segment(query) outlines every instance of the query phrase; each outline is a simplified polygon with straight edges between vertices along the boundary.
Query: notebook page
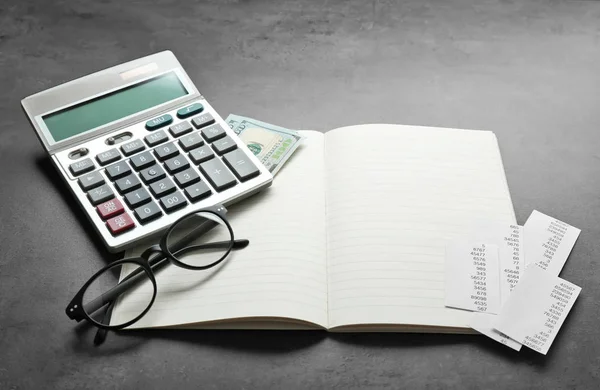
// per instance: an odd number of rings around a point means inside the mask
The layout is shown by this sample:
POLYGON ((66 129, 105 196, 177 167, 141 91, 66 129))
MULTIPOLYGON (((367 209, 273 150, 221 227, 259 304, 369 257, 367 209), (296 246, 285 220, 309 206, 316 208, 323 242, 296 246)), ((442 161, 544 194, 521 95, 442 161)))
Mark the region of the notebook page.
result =
POLYGON ((445 247, 448 242, 468 232, 471 224, 482 219, 515 224, 515 217, 495 136, 491 132, 390 125, 365 125, 337 129, 327 133, 325 142, 328 251, 328 295, 330 328, 347 325, 388 324, 468 328, 470 312, 444 307, 444 267, 445 247))
MULTIPOLYGON (((325 219, 323 134, 311 131, 301 133, 307 137, 302 145, 277 175, 271 187, 256 195, 228 207, 227 217, 234 231, 235 237, 249 239, 251 244, 246 248, 233 253, 222 265, 207 271, 190 271, 170 265, 157 274, 158 295, 155 302, 148 314, 129 328, 163 327, 210 321, 245 318, 256 320, 265 317, 285 317, 327 326, 327 293, 325 255, 325 219)), ((113 312, 113 319, 119 316, 126 307, 126 302, 122 302, 113 312)))

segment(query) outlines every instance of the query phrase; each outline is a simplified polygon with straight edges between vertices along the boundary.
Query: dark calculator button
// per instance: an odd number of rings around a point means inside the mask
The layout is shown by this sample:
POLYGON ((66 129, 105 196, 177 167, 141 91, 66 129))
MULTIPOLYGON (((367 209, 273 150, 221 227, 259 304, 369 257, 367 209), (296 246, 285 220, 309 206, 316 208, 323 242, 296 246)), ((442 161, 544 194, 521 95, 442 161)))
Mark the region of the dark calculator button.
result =
POLYGON ((146 126, 145 124, 146 129, 152 131, 158 129, 167 125, 171 123, 173 120, 172 116, 168 114, 166 114, 150 120, 146 122, 146 126))
POLYGON ((154 164, 156 160, 155 159, 149 151, 147 151, 132 157, 129 160, 134 168, 139 171, 140 170, 148 167, 154 164))
POLYGON ((114 197, 114 193, 108 185, 105 184, 101 186, 91 190, 87 194, 88 198, 92 204, 95 206, 108 200, 112 199, 114 197))
POLYGON ((109 229, 113 235, 116 235, 122 233, 135 227, 135 224, 131 217, 126 213, 124 213, 118 216, 108 219, 106 223, 109 229))
POLYGON ((141 187, 141 183, 137 177, 133 174, 125 177, 117 180, 115 183, 115 185, 120 194, 124 194, 131 191, 141 187))
POLYGON ((131 141, 126 143, 121 146, 121 150, 125 156, 129 156, 145 149, 145 146, 141 140, 137 139, 138 140, 131 141))
POLYGON ((184 137, 183 137, 179 140, 179 144, 185 151, 189 151, 193 149, 203 145, 204 141, 200 135, 200 133, 196 132, 197 133, 190 134, 184 137))
POLYGON ((170 174, 174 174, 188 168, 190 165, 188 161, 185 156, 181 155, 180 155, 165 161, 165 167, 170 174))
POLYGON ((125 200, 128 205, 132 208, 134 208, 146 203, 151 200, 150 195, 145 188, 140 188, 136 190, 125 195, 125 200))
POLYGON ((103 177, 99 171, 94 172, 90 173, 79 178, 78 182, 81 188, 86 192, 91 189, 99 186, 105 183, 105 181, 103 177))
POLYGON ((207 178, 213 186, 219 192, 235 185, 236 181, 234 177, 221 161, 218 157, 203 163, 199 166, 202 172, 207 178))
POLYGON ((164 131, 160 131, 149 135, 144 138, 145 142, 151 147, 155 146, 167 141, 168 137, 167 135, 164 131))
POLYGON ((164 171, 160 165, 156 164, 139 172, 142 180, 145 184, 149 184, 165 177, 166 175, 164 171))
POLYGON ((225 137, 220 139, 216 141, 212 144, 213 149, 218 153, 216 154, 222 155, 225 153, 229 152, 237 148, 237 144, 235 142, 231 137, 227 136, 225 137))
POLYGON ((173 125, 169 127, 169 131, 172 135, 174 137, 178 137, 182 135, 186 134, 192 131, 193 129, 189 122, 187 121, 183 121, 183 122, 173 125))
POLYGON ((116 161, 120 159, 121 157, 120 153, 119 152, 116 148, 114 148, 107 151, 100 153, 96 156, 97 161, 103 166, 116 161))
POLYGON ((187 187, 184 191, 186 195, 190 200, 192 202, 196 202, 207 197, 211 194, 211 191, 205 182, 200 182, 187 187))
POLYGON ((168 178, 166 178, 161 180, 150 185, 150 189, 153 195, 157 198, 159 198, 175 190, 176 188, 172 181, 168 178))
POLYGON ((192 120, 193 125, 198 129, 200 129, 207 126, 212 124, 215 123, 215 120, 211 114, 207 113, 196 117, 192 120))
POLYGON ((192 150, 189 154, 190 157, 195 164, 199 164, 209 160, 214 157, 214 153, 211 148, 206 145, 199 148, 192 150))
POLYGON ((230 167, 239 180, 243 182, 252 178, 260 174, 259 170, 245 153, 242 150, 238 149, 228 153, 224 155, 224 159, 225 163, 230 167))
POLYGON ((97 211, 100 216, 103 220, 113 217, 120 214, 124 211, 124 205, 116 198, 114 198, 101 204, 96 207, 97 211))
POLYGON ((70 165, 69 168, 71 172, 74 176, 77 176, 91 171, 94 170, 95 166, 93 162, 90 158, 86 158, 86 159, 76 162, 70 165))
POLYGON ((144 224, 153 220, 157 218, 162 215, 162 211, 156 203, 153 201, 143 206, 139 207, 134 210, 134 214, 140 223, 144 224))
POLYGON ((160 203, 167 213, 172 212, 186 205, 187 201, 181 192, 178 191, 173 194, 164 197, 160 199, 160 203))
POLYGON ((198 103, 194 103, 194 104, 182 108, 177 111, 177 116, 180 118, 186 118, 193 115, 198 114, 203 111, 204 108, 202 104, 198 103))
POLYGON ((212 142, 218 139, 222 138, 226 135, 225 131, 220 125, 216 124, 202 129, 201 131, 202 135, 205 139, 208 142, 212 142))
POLYGON ((180 188, 183 188, 199 181, 200 179, 199 175, 195 172, 195 170, 190 168, 178 173, 174 176, 175 180, 175 181, 180 188))
POLYGON ((108 177, 113 181, 120 178, 125 176, 131 173, 131 169, 125 160, 120 162, 109 166, 105 169, 105 171, 108 177))
POLYGON ((178 149, 173 142, 170 142, 170 143, 160 146, 154 149, 154 152, 160 161, 162 161, 175 156, 180 153, 178 149))

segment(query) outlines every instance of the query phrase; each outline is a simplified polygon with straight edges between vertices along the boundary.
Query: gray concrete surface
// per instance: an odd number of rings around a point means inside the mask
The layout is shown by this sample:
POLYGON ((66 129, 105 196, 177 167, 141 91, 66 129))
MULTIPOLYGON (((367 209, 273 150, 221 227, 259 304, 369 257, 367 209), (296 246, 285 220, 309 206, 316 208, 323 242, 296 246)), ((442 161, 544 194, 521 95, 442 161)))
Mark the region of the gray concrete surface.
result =
POLYGON ((0 389, 165 388, 237 389, 292 388, 596 388, 600 381, 599 284, 600 226, 600 3, 596 1, 326 1, 97 1, 1 0, 0 13, 0 389), (101 247, 50 164, 19 106, 23 97, 88 73, 164 49, 174 51, 202 92, 224 116, 233 111, 292 128, 325 130, 346 125, 377 122, 488 129, 498 136, 518 220, 522 224, 535 207, 582 229, 582 234, 561 276, 584 288, 579 299, 547 357, 526 349, 518 354, 485 338, 474 336, 390 334, 331 335, 320 332, 281 332, 149 331, 112 335, 102 348, 92 347, 93 332, 88 327, 74 327, 64 314, 64 307, 86 278, 112 258, 101 247))

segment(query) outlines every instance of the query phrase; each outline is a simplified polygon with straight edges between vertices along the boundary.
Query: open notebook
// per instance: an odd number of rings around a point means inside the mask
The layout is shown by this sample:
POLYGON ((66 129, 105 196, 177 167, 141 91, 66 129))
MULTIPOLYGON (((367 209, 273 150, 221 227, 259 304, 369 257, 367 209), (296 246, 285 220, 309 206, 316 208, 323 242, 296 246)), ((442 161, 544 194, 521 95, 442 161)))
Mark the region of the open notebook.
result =
MULTIPOLYGON (((270 188, 229 208, 228 217, 236 237, 250 239, 249 247, 234 253, 221 265, 209 271, 190 271, 170 265, 157 276, 158 294, 155 304, 147 314, 130 328, 160 327, 262 329, 327 329, 333 331, 380 331, 469 332, 470 312, 444 307, 444 255, 446 242, 467 232, 473 223, 482 220, 516 223, 496 137, 493 132, 396 125, 363 125, 336 129, 325 134, 303 130, 306 141, 280 172, 270 188)), ((113 310, 113 319, 118 320, 122 305, 113 310)))

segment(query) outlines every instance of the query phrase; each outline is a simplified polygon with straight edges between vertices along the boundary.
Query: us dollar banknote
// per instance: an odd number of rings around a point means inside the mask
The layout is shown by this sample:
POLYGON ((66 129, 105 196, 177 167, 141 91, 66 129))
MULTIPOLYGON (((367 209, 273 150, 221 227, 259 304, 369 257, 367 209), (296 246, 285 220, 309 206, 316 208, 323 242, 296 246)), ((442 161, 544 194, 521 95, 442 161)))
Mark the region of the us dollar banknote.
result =
POLYGON ((302 142, 302 136, 296 131, 267 123, 254 119, 234 114, 230 114, 226 120, 232 130, 236 133, 252 152, 273 175, 277 173, 302 142))

